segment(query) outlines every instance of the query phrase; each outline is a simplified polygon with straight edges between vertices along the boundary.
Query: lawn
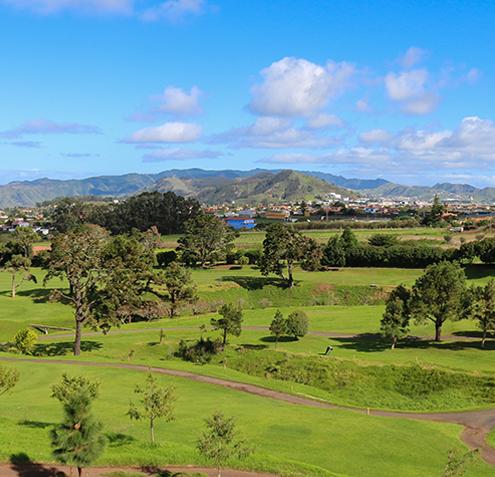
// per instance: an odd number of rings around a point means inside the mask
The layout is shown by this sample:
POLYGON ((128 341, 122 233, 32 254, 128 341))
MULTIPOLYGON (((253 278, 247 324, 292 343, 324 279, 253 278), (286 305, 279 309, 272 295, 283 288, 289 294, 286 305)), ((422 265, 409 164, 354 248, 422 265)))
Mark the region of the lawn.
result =
MULTIPOLYGON (((457 426, 408 420, 372 417, 345 411, 322 410, 293 405, 213 386, 170 377, 157 377, 161 382, 174 385, 178 396, 176 420, 170 423, 158 423, 157 434, 161 446, 153 448, 148 445, 146 423, 130 421, 126 415, 133 388, 145 378, 142 374, 125 370, 80 368, 75 366, 68 371, 73 374, 82 374, 101 381, 101 395, 94 410, 103 422, 110 444, 98 464, 163 464, 204 463, 195 451, 195 442, 201 430, 203 418, 218 409, 236 418, 239 428, 255 447, 255 453, 247 462, 232 464, 260 470, 277 471, 284 475, 315 476, 381 477, 395 474, 405 477, 441 476, 449 449, 462 450, 458 437, 461 429, 457 426)), ((52 364, 14 364, 21 371, 21 382, 11 395, 2 397, 0 415, 0 459, 5 461, 21 453, 27 453, 32 460, 51 461, 47 435, 49 428, 61 418, 60 405, 50 397, 50 386, 67 370, 64 366, 52 364)), ((492 475, 493 470, 477 461, 465 475, 482 477, 492 475)))

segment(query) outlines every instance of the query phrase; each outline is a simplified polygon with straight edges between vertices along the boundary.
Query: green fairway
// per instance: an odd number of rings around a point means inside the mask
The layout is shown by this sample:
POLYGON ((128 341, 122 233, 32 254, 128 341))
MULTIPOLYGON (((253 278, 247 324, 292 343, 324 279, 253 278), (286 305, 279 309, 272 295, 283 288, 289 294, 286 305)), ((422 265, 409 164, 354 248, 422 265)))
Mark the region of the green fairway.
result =
MULTIPOLYGON (((281 472, 285 475, 316 476, 331 476, 336 474, 351 477, 380 477, 396 473, 404 477, 441 476, 449 449, 462 449, 458 439, 460 428, 454 425, 439 424, 365 416, 351 412, 311 409, 236 392, 210 385, 189 382, 179 378, 157 377, 160 381, 174 384, 179 395, 176 420, 168 424, 158 423, 157 433, 160 446, 155 448, 147 446, 147 429, 145 423, 129 421, 126 414, 134 386, 144 379, 144 375, 132 371, 70 367, 69 372, 82 374, 101 381, 101 395, 96 404, 95 411, 104 423, 110 443, 99 464, 140 464, 204 463, 195 451, 195 441, 201 429, 203 418, 218 409, 236 417, 240 428, 255 447, 256 453, 245 464, 233 463, 255 469, 281 472)), ((50 396, 50 387, 66 369, 60 365, 18 364, 14 365, 21 371, 21 382, 12 395, 2 398, 0 439, 3 444, 0 449, 0 458, 5 461, 13 455, 26 451, 32 460, 51 461, 47 437, 48 429, 61 418, 60 405, 50 396)), ((478 461, 468 472, 468 476, 488 476, 493 471, 478 461)))

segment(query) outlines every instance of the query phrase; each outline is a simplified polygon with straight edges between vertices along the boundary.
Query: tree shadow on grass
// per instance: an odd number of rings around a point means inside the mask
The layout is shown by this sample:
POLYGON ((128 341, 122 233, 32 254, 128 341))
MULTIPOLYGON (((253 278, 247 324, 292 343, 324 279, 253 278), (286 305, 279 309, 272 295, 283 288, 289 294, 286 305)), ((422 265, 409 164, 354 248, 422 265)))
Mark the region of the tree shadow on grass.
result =
POLYGON ((177 472, 171 471, 166 469, 162 469, 156 466, 151 465, 149 466, 144 466, 139 469, 145 474, 152 475, 158 477, 191 477, 195 476, 200 477, 207 477, 207 475, 203 473, 193 472, 195 473, 177 472))
MULTIPOLYGON (((437 342, 433 340, 422 339, 417 337, 410 337, 399 341, 397 347, 404 349, 416 349, 425 350, 432 349, 458 351, 469 349, 477 349, 481 350, 481 346, 479 341, 445 341, 437 342)), ((340 338, 331 338, 332 340, 340 343, 340 348, 345 349, 349 349, 361 352, 380 352, 391 348, 391 342, 385 339, 378 334, 363 334, 352 337, 340 338)), ((484 351, 495 350, 495 340, 486 340, 484 351)))
POLYGON ((135 438, 129 435, 121 433, 116 433, 110 432, 105 434, 106 438, 107 438, 108 446, 114 448, 123 446, 135 442, 135 438))
POLYGON ((237 284, 243 288, 249 290, 258 290, 262 289, 266 286, 274 286, 280 288, 287 288, 287 281, 280 278, 268 277, 260 277, 238 276, 224 276, 219 279, 221 281, 228 281, 233 282, 237 284))
POLYGON ((35 462, 25 453, 17 453, 10 456, 11 469, 20 477, 66 477, 66 474, 53 467, 46 466, 35 462))
MULTIPOLYGON (((41 343, 36 345, 33 355, 41 357, 46 356, 63 356, 73 352, 74 346, 73 341, 69 342, 41 343)), ((81 345, 81 351, 86 352, 90 352, 102 349, 102 342, 82 340, 81 345)))
POLYGON ((41 288, 35 288, 37 289, 25 290, 19 290, 16 295, 24 297, 31 298, 34 303, 48 303, 50 300, 50 295, 53 289, 41 288))
POLYGON ((243 348, 241 349, 254 350, 262 350, 268 348, 268 346, 267 345, 255 344, 244 343, 239 345, 243 348))
POLYGON ((55 424, 51 423, 45 422, 40 421, 28 420, 22 420, 24 421, 19 421, 19 425, 30 428, 39 429, 43 429, 51 427, 55 424))
MULTIPOLYGON (((295 342, 299 341, 298 339, 290 336, 282 336, 278 338, 278 343, 295 342)), ((260 341, 270 343, 275 343, 276 341, 275 337, 273 336, 266 336, 260 338, 260 341)))
POLYGON ((491 264, 469 264, 464 267, 465 273, 468 279, 478 279, 495 276, 495 266, 491 264))

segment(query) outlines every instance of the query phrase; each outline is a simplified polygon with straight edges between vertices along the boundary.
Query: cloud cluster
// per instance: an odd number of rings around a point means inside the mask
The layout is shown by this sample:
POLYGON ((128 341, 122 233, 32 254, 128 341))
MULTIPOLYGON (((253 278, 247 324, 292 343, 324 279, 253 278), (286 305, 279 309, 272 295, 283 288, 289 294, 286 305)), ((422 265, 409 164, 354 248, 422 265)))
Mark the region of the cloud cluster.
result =
POLYGON ((262 82, 252 87, 252 98, 249 106, 250 110, 256 114, 270 116, 283 116, 287 117, 310 116, 324 109, 330 100, 340 94, 349 87, 351 78, 355 71, 354 66, 348 63, 340 63, 330 62, 323 66, 311 62, 305 59, 286 57, 261 70, 262 82))
POLYGON ((180 122, 167 122, 160 125, 141 129, 132 134, 126 142, 133 143, 181 143, 192 142, 198 140, 202 131, 200 126, 194 123, 180 122))
POLYGON ((56 122, 44 119, 37 119, 28 121, 10 130, 0 131, 0 138, 9 139, 18 139, 28 135, 64 134, 101 134, 102 132, 100 128, 96 126, 77 123, 68 123, 56 122))
POLYGON ((27 10, 37 14, 46 15, 55 14, 66 11, 93 15, 111 15, 134 16, 144 21, 150 22, 154 22, 163 20, 171 23, 175 23, 180 21, 187 17, 203 15, 207 10, 206 0, 167 0, 160 2, 158 1, 146 8, 141 8, 141 2, 134 0, 0 0, 0 4, 23 10, 27 10))

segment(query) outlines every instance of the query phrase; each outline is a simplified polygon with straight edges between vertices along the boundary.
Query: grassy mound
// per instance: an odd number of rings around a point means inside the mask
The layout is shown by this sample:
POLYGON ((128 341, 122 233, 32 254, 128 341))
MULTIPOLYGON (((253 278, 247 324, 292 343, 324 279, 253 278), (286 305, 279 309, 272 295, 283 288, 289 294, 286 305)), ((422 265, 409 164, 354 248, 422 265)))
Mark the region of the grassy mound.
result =
POLYGON ((417 365, 401 366, 390 365, 378 366, 361 366, 351 361, 321 357, 298 356, 274 351, 239 348, 238 352, 233 350, 225 361, 229 367, 246 374, 308 385, 328 392, 331 400, 337 403, 356 406, 408 410, 446 410, 481 407, 495 403, 495 378, 443 371, 436 368, 428 368, 417 365))

